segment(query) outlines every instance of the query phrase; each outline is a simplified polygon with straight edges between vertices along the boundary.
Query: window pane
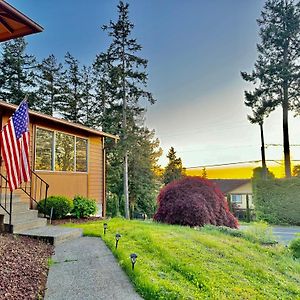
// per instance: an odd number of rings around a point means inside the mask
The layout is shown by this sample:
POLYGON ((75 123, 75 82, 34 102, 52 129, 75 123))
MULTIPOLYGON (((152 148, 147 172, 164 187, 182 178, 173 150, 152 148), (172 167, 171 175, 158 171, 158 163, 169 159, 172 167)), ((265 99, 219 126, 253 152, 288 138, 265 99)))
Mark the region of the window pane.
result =
POLYGON ((38 170, 53 170, 52 163, 53 154, 52 150, 53 148, 53 138, 54 132, 50 131, 44 129, 38 128, 36 130, 36 148, 35 169, 38 170))
POLYGON ((74 163, 75 137, 73 136, 58 132, 56 134, 56 144, 55 149, 56 153, 55 168, 56 171, 74 171, 74 163))
POLYGON ((233 203, 242 203, 242 195, 236 194, 232 194, 231 197, 233 203))
POLYGON ((76 141, 76 171, 79 172, 86 172, 87 170, 87 141, 86 139, 78 138, 77 136, 76 141))

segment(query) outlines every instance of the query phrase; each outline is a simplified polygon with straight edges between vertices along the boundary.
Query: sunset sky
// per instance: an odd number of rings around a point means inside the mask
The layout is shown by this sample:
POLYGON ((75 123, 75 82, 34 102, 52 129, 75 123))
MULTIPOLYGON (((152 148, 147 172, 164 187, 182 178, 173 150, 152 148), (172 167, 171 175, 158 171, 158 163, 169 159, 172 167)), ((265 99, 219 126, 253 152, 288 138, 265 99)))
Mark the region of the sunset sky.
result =
MULTIPOLYGON (((184 167, 191 167, 234 162, 260 160, 260 143, 258 126, 251 125, 247 120, 248 109, 243 105, 243 91, 250 87, 240 78, 240 71, 251 71, 256 58, 256 44, 259 40, 256 21, 264 4, 263 0, 150 0, 130 0, 130 19, 136 26, 132 34, 143 47, 141 55, 149 60, 149 89, 158 101, 154 106, 147 106, 146 124, 154 129, 164 151, 161 163, 165 166, 167 150, 173 146, 183 161, 184 167)), ((116 1, 108 0, 89 0, 85 1, 73 0, 43 0, 12 0, 8 2, 44 27, 44 32, 27 38, 29 44, 28 51, 41 59, 53 53, 61 62, 67 50, 83 64, 91 65, 96 54, 106 49, 110 41, 106 34, 101 31, 101 26, 117 18, 116 1)), ((282 144, 281 110, 279 109, 265 121, 266 144, 282 144)), ((290 144, 300 144, 300 117, 293 118, 291 112, 290 131, 290 144)), ((266 151, 267 159, 274 160, 282 160, 282 147, 268 147, 266 151)), ((300 147, 291 147, 292 159, 300 159, 300 147)))

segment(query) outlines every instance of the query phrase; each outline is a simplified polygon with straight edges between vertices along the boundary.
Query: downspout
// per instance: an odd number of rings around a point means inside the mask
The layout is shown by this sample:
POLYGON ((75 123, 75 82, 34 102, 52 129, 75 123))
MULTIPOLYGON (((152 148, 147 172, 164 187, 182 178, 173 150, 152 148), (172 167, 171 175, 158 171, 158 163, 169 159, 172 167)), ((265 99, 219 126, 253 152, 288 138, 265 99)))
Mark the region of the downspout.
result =
POLYGON ((102 217, 105 218, 106 216, 106 152, 105 143, 105 139, 106 138, 102 137, 102 158, 103 170, 102 174, 103 179, 102 186, 103 190, 102 205, 102 217))

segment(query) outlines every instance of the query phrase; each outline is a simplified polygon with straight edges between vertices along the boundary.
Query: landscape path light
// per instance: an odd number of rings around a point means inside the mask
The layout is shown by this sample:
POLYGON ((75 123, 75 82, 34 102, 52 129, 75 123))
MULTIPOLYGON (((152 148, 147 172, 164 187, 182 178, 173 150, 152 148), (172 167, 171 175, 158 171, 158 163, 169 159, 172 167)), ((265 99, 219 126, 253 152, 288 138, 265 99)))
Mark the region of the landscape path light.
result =
POLYGON ((107 223, 105 223, 103 224, 104 234, 106 234, 107 227, 108 227, 107 223))
POLYGON ((121 236, 118 232, 115 236, 116 242, 116 248, 117 250, 119 240, 121 237, 121 236))
POLYGON ((132 265, 132 270, 134 270, 134 266, 136 262, 137 256, 135 253, 132 253, 130 256, 131 261, 132 265))

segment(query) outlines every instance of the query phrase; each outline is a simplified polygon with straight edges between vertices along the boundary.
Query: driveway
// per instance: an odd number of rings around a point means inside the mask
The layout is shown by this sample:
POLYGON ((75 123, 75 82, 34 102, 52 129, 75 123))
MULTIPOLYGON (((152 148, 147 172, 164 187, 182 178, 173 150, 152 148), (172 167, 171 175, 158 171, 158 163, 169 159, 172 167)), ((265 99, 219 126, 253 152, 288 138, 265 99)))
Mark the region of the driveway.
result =
MULTIPOLYGON (((275 236, 277 241, 283 244, 288 245, 291 240, 297 237, 296 234, 296 233, 300 233, 300 226, 271 226, 273 231, 274 236, 275 236)), ((242 225, 241 227, 240 225, 240 230, 244 230, 245 229, 249 226, 252 226, 250 225, 242 225)))

